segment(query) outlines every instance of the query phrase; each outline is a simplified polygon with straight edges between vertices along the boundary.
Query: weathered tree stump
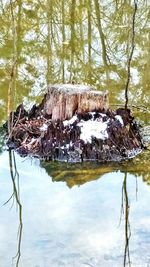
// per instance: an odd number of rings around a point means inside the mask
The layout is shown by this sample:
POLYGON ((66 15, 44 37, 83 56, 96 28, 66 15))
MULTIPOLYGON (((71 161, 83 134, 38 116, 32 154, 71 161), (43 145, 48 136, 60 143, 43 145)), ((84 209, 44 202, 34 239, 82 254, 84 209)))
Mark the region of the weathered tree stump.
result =
POLYGON ((43 110, 45 114, 52 116, 52 120, 56 120, 58 119, 62 120, 69 119, 76 113, 80 113, 94 111, 106 110, 108 109, 109 101, 108 91, 103 91, 93 90, 93 88, 88 86, 82 85, 62 84, 64 85, 51 85, 48 87, 48 91, 45 97, 43 110))
POLYGON ((48 160, 54 160, 72 162, 95 161, 103 162, 110 161, 118 161, 133 157, 141 152, 142 144, 138 129, 133 117, 128 109, 120 108, 115 111, 109 110, 109 97, 107 91, 103 92, 97 91, 88 86, 67 84, 65 85, 53 85, 49 86, 41 104, 37 106, 35 105, 27 112, 22 104, 18 106, 17 111, 10 115, 10 119, 13 120, 13 127, 11 133, 9 133, 7 144, 9 148, 14 148, 20 155, 25 156, 29 155, 48 160))

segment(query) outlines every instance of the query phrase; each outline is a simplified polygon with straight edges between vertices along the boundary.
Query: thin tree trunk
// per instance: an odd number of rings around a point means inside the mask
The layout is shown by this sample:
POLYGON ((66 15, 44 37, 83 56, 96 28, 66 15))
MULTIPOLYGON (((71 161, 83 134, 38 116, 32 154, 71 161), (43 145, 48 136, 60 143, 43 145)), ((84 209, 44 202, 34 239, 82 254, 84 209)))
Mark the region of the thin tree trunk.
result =
POLYGON ((17 58, 17 62, 19 63, 21 51, 21 25, 22 9, 22 0, 19 0, 18 3, 18 12, 17 16, 18 15, 16 28, 17 40, 16 48, 17 58))
POLYGON ((65 66, 64 53, 65 55, 64 47, 66 38, 65 33, 65 4, 63 0, 62 1, 62 45, 63 49, 62 62, 62 83, 65 83, 65 66))
MULTIPOLYGON (((144 86, 143 85, 143 89, 141 93, 141 103, 144 103, 144 99, 146 94, 150 91, 150 79, 149 75, 146 75, 149 73, 150 63, 150 46, 147 44, 150 44, 150 32, 149 32, 146 40, 143 45, 144 46, 148 48, 145 50, 145 54, 144 57, 146 61, 146 65, 145 63, 144 68, 142 72, 142 78, 141 80, 144 86)), ((150 102, 149 101, 148 106, 150 106, 150 102)))
POLYGON ((92 45, 91 47, 92 39, 92 35, 91 20, 91 0, 88 0, 88 10, 87 8, 88 14, 88 78, 90 85, 91 83, 91 74, 92 76, 91 69, 92 60, 91 57, 91 51, 92 45))
POLYGON ((83 0, 80 0, 79 12, 80 26, 79 25, 80 29, 80 33, 81 47, 81 51, 83 62, 85 61, 84 45, 84 34, 83 30, 84 32, 83 27, 83 14, 84 16, 83 12, 83 8, 84 2, 83 0))
POLYGON ((70 81, 72 81, 73 72, 74 66, 75 48, 75 14, 76 0, 72 0, 71 5, 71 10, 70 14, 71 16, 71 60, 70 65, 71 63, 70 68, 70 81))
POLYGON ((108 66, 107 57, 106 46, 105 42, 105 38, 102 27, 101 20, 101 16, 100 5, 98 1, 99 0, 94 0, 95 5, 95 9, 97 21, 98 30, 99 32, 100 38, 102 49, 102 57, 103 63, 105 67, 106 71, 106 78, 108 82, 109 79, 108 66))
POLYGON ((12 181, 13 187, 13 193, 11 197, 9 199, 5 204, 7 204, 12 198, 13 197, 16 201, 17 207, 19 212, 18 217, 19 221, 18 232, 18 241, 17 252, 14 258, 12 259, 15 260, 16 258, 16 262, 15 266, 18 267, 19 267, 19 265, 21 254, 21 245, 23 229, 22 211, 22 205, 20 200, 20 196, 19 179, 19 172, 18 174, 16 163, 14 151, 9 150, 9 161, 10 173, 12 181), (18 179, 16 180, 16 175, 18 179), (17 181, 17 185, 16 182, 17 181))
POLYGON ((47 80, 47 84, 52 83, 52 20, 53 8, 53 4, 52 0, 47 0, 47 74, 46 76, 47 80))
POLYGON ((127 260, 128 258, 128 262, 129 266, 131 266, 130 253, 129 242, 131 234, 129 219, 129 209, 130 209, 128 196, 127 185, 127 173, 125 173, 125 175, 123 185, 124 198, 125 204, 125 240, 124 257, 124 267, 126 267, 127 260))
POLYGON ((16 77, 17 59, 17 52, 16 43, 17 38, 16 33, 16 24, 15 20, 14 9, 12 1, 10 1, 10 10, 11 14, 12 30, 13 45, 13 49, 12 64, 10 74, 10 79, 8 89, 8 101, 7 105, 8 121, 8 133, 12 132, 11 131, 13 118, 13 114, 12 112, 12 117, 10 119, 9 116, 10 112, 14 111, 13 110, 14 106, 14 101, 16 93, 16 77))
POLYGON ((129 85, 131 76, 131 63, 132 59, 135 46, 135 18, 137 10, 137 5, 136 0, 134 0, 134 10, 132 20, 132 35, 131 46, 131 50, 130 52, 128 61, 127 66, 127 80, 125 88, 125 110, 127 110, 128 104, 129 99, 128 98, 129 85))

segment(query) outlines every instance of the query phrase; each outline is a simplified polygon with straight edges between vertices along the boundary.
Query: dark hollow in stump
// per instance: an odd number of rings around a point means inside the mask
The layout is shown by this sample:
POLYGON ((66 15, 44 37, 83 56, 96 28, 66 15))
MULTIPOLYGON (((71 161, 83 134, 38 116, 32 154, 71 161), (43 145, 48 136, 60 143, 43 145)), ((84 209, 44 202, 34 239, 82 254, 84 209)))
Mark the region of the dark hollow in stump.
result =
POLYGON ((142 145, 138 127, 130 113, 130 110, 122 108, 112 111, 109 109, 108 102, 108 92, 102 92, 94 90, 90 87, 82 85, 68 85, 53 85, 49 86, 41 104, 37 106, 33 106, 30 111, 27 112, 22 104, 18 106, 16 112, 10 114, 10 119, 13 120, 13 125, 11 133, 8 134, 7 144, 9 148, 13 148, 22 156, 34 156, 48 160, 55 160, 72 162, 93 161, 105 162, 108 161, 118 161, 132 157, 141 152, 142 145))

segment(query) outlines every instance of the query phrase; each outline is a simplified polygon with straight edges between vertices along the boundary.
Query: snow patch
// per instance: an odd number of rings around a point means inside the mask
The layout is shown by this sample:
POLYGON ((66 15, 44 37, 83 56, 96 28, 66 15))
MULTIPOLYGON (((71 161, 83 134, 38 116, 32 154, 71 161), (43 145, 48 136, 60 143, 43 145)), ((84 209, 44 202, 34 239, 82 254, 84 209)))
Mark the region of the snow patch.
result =
POLYGON ((120 115, 116 115, 115 118, 120 122, 123 127, 124 125, 124 123, 122 117, 120 115))
POLYGON ((40 128, 40 131, 47 131, 48 127, 48 125, 44 123, 40 128))
MULTIPOLYGON (((76 124, 78 125, 76 126, 80 127, 81 131, 80 138, 82 140, 86 143, 89 142, 91 143, 92 139, 92 137, 96 137, 98 139, 104 140, 108 139, 107 127, 108 125, 109 119, 109 117, 107 121, 103 122, 103 117, 106 117, 106 114, 100 113, 98 114, 101 116, 94 120, 94 118, 95 112, 90 112, 88 113, 92 115, 92 117, 91 119, 87 121, 82 120, 76 124)), ((70 120, 66 120, 63 122, 64 126, 64 127, 69 126, 75 122, 76 121, 78 121, 78 119, 77 115, 74 115, 70 120)), ((118 117, 120 117, 119 115, 118 117)))
POLYGON ((86 121, 78 123, 77 125, 80 127, 81 127, 81 132, 80 139, 82 139, 85 143, 90 142, 92 141, 92 137, 96 137, 98 139, 104 140, 108 138, 107 128, 107 124, 108 122, 91 121, 90 119, 90 121, 86 121))
POLYGON ((128 158, 132 159, 133 158, 142 152, 142 149, 140 148, 133 148, 132 150, 128 151, 127 156, 128 158))
POLYGON ((63 121, 63 123, 65 127, 72 124, 77 120, 77 116, 75 115, 69 120, 67 120, 63 121))
MULTIPOLYGON (((103 121, 103 118, 108 116, 107 115, 102 113, 99 113, 100 116, 98 118, 94 119, 95 112, 90 112, 88 113, 92 115, 92 118, 89 120, 87 121, 81 120, 79 123, 77 115, 74 115, 70 120, 66 120, 63 122, 64 126, 64 127, 72 125, 76 120, 78 122, 77 125, 81 130, 80 139, 83 140, 85 143, 90 142, 91 144, 92 140, 92 137, 94 137, 101 140, 105 140, 109 138, 107 130, 110 119, 108 118, 103 121)), ((119 121, 122 126, 124 126, 124 123, 122 118, 120 115, 116 115, 115 118, 115 119, 119 121)))

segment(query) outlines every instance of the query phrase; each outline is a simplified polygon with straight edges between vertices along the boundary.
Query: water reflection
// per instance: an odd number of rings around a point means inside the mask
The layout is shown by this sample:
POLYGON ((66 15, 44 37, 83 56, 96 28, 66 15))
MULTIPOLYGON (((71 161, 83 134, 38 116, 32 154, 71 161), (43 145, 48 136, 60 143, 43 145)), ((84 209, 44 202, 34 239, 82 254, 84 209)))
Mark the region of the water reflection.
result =
POLYGON ((142 177, 143 181, 144 181, 148 184, 150 184, 150 169, 149 165, 150 153, 149 151, 146 151, 136 157, 136 158, 125 161, 120 162, 116 162, 100 164, 96 162, 95 163, 87 162, 76 164, 73 165, 69 163, 53 162, 46 162, 42 161, 40 162, 40 166, 46 170, 47 174, 51 177, 52 177, 52 181, 57 182, 61 181, 66 182, 67 186, 71 188, 75 185, 79 186, 87 182, 88 182, 99 179, 102 176, 107 173, 117 172, 119 171, 124 172, 122 173, 127 172, 135 175, 135 177, 142 177))
MULTIPOLYGON (((85 83, 93 85, 99 89, 110 89, 111 102, 114 104, 124 101, 124 91, 127 78, 127 64, 132 41, 132 18, 134 10, 134 1, 101 1, 97 0, 87 1, 83 1, 72 0, 65 2, 61 0, 58 5, 57 1, 36 2, 28 1, 7 1, 1 1, 0 10, 1 23, 0 46, 0 106, 1 110, 0 119, 6 118, 6 109, 8 101, 10 80, 11 81, 13 90, 12 94, 14 103, 10 103, 15 106, 23 101, 26 103, 37 100, 38 102, 39 96, 45 88, 48 83, 64 83, 73 80, 78 83, 85 83), (16 79, 12 79, 15 75, 16 79)), ((135 22, 135 49, 131 66, 131 79, 129 100, 131 105, 149 107, 150 89, 150 78, 149 78, 150 64, 149 1, 137 1, 138 7, 135 22)))
MULTIPOLYGON (((123 171, 128 167, 127 163, 123 163, 121 168, 116 164, 108 164, 108 166, 105 164, 104 166, 100 166, 97 164, 92 165, 91 163, 82 164, 82 167, 80 164, 76 164, 76 166, 72 168, 72 167, 67 164, 64 167, 64 162, 62 165, 61 163, 57 164, 51 163, 51 164, 41 162, 41 166, 45 168, 47 173, 51 176, 52 176, 52 181, 65 181, 68 187, 70 188, 75 185, 79 186, 87 182, 94 180, 99 179, 103 177, 104 173, 115 172, 119 169, 123 171)), ((121 191, 122 191, 121 215, 120 222, 121 223, 122 216, 124 219, 124 248, 123 267, 129 266, 130 267, 134 266, 132 263, 132 257, 130 257, 130 245, 131 231, 131 227, 129 219, 130 207, 131 204, 129 200, 128 185, 127 183, 128 179, 128 174, 125 170, 124 175, 124 177, 121 191)), ((135 193, 135 198, 137 202, 138 196, 138 183, 137 178, 135 175, 135 188, 132 189, 135 193)), ((98 266, 96 265, 92 265, 92 263, 86 263, 86 266, 98 266)), ((143 179, 145 182, 145 173, 143 173, 143 179)), ((141 173, 136 173, 136 171, 135 170, 136 175, 141 175, 141 173)), ((129 163, 129 170, 130 168, 130 161, 129 163)), ((133 169, 134 171, 134 166, 133 169)))
POLYGON ((98 179, 106 173, 113 172, 111 171, 116 170, 115 166, 107 164, 105 165, 100 165, 96 163, 91 164, 90 162, 75 164, 56 162, 52 162, 48 163, 48 162, 41 161, 40 165, 46 170, 47 174, 51 177, 53 182, 57 182, 61 181, 66 182, 67 186, 71 189, 74 185, 78 185, 78 186, 82 185, 87 182, 93 181, 98 179))
MULTIPOLYGON (((23 267, 36 265, 49 267, 72 266, 118 267, 123 266, 148 267, 150 238, 149 223, 149 198, 150 170, 150 155, 149 150, 131 161, 118 164, 98 165, 76 165, 72 166, 59 163, 49 163, 31 164, 17 157, 17 164, 22 177, 19 181, 14 152, 3 152, 3 134, 0 133, 0 169, 1 177, 0 181, 2 204, 8 195, 10 183, 9 171, 13 187, 13 192, 5 204, 11 201, 17 205, 19 223, 17 252, 14 261, 15 265, 23 267), (119 230, 117 230, 121 193, 122 195, 122 209, 124 217, 125 227, 121 224, 119 230), (24 221, 26 231, 24 243, 22 241, 23 222, 22 217, 22 204, 25 215, 24 221), (138 201, 135 201, 135 179, 138 179, 138 201), (23 187, 23 193, 20 201, 20 191, 23 187), (131 214, 130 206, 132 202, 133 209, 131 214), (124 233, 125 243, 122 237, 124 233), (9 165, 10 171, 6 170, 9 165)), ((127 64, 130 49, 133 8, 133 1, 103 1, 95 0, 89 1, 65 0, 55 1, 6 1, 0 2, 0 21, 1 25, 0 46, 0 126, 7 117, 7 109, 11 105, 15 106, 23 101, 27 104, 40 100, 48 83, 67 82, 72 80, 76 82, 90 84, 99 89, 109 89, 111 104, 119 104, 124 101, 122 97, 127 77, 127 64)), ((149 1, 138 1, 138 9, 135 24, 135 50, 131 66, 130 105, 142 106, 146 112, 140 114, 139 118, 148 124, 150 119, 148 111, 150 107, 150 52, 149 1)), ((10 258, 16 244, 16 236, 14 232, 16 219, 7 209, 1 211, 0 232, 0 245, 1 264, 6 267, 10 266, 10 258), (12 224, 13 229, 9 230, 12 224)))
POLYGON ((20 199, 20 191, 19 178, 19 174, 17 170, 16 159, 15 160, 15 155, 14 151, 10 150, 9 150, 8 154, 9 156, 9 160, 10 174, 12 182, 13 188, 13 192, 9 199, 4 203, 4 205, 8 204, 11 200, 12 202, 12 204, 11 209, 14 204, 14 202, 16 202, 18 215, 19 215, 18 220, 19 218, 19 223, 17 237, 18 240, 17 251, 16 255, 13 258, 13 262, 16 261, 16 262, 15 266, 18 267, 21 255, 21 244, 23 227, 22 214, 22 205, 20 199))
MULTIPOLYGON (((75 168, 73 168, 67 164, 64 167, 64 162, 63 164, 59 163, 59 168, 57 163, 55 164, 42 163, 41 165, 45 168, 47 173, 51 176, 52 176, 52 181, 65 181, 68 187, 70 188, 75 185, 79 186, 83 184, 92 180, 100 179, 105 174, 103 173, 116 172, 118 168, 121 169, 119 165, 117 164, 108 164, 108 166, 105 164, 104 166, 100 166, 97 164, 92 165, 91 163, 82 164, 82 167, 80 164, 76 164, 75 168)), ((129 266, 130 267, 135 266, 133 265, 132 264, 132 260, 130 256, 130 248, 131 228, 129 219, 130 207, 131 203, 129 201, 128 187, 127 183, 128 179, 128 174, 125 170, 124 175, 124 177, 121 191, 122 191, 121 215, 120 222, 121 224, 121 219, 124 218, 124 252, 123 267, 129 266)), ((138 198, 138 183, 136 175, 135 177, 135 189, 134 187, 136 202, 138 198)), ((123 163, 122 166, 122 172, 126 167, 127 169, 128 165, 123 163)), ((93 266, 92 264, 88 263, 87 262, 87 266, 93 266)), ((143 173, 143 180, 145 180, 145 176, 143 173)), ((141 173, 137 174, 141 176, 141 173)), ((130 167, 130 162, 129 164, 129 169, 130 167)))
MULTIPOLYGON (((21 208, 23 205, 24 221, 23 241, 18 247, 18 256, 20 257, 18 265, 22 267, 38 265, 48 267, 73 266, 77 267, 89 266, 100 267, 98 266, 110 267, 114 266, 119 267, 124 265, 129 266, 129 260, 128 256, 130 251, 130 261, 132 267, 145 267, 149 258, 149 240, 150 236, 149 227, 149 208, 147 204, 149 200, 149 187, 138 176, 138 198, 136 198, 137 186, 135 176, 128 173, 124 173, 114 170, 109 167, 103 171, 103 166, 92 167, 87 164, 87 169, 85 168, 72 171, 66 166, 66 172, 63 180, 60 173, 65 171, 59 164, 55 165, 49 164, 49 171, 52 167, 51 175, 56 175, 49 177, 44 168, 41 168, 38 161, 25 160, 16 155, 18 171, 21 175, 20 180, 21 202, 18 208, 18 212, 22 216, 21 208), (120 206, 122 206, 122 219, 119 229, 118 227, 120 211, 120 206), (80 187, 75 186, 75 179, 80 187), (64 182, 65 180, 70 187, 68 188, 64 182), (53 182, 57 179, 59 183, 53 182), (129 234, 132 229, 132 236, 129 234)), ((0 249, 1 260, 3 266, 9 266, 11 254, 15 254, 14 248, 16 245, 16 236, 14 224, 18 223, 17 215, 0 208, 1 213, 0 232, 2 228, 4 235, 0 235, 0 244, 4 244, 0 249), (14 228, 7 234, 10 225, 10 221, 14 228)), ((5 152, 0 156, 1 172, 0 186, 2 194, 0 198, 5 199, 8 194, 8 189, 10 182, 6 169, 6 160, 9 154, 5 152)), ((18 191, 17 198, 11 197, 15 201, 20 200, 16 175, 15 182, 15 188, 12 193, 18 191)), ((15 174, 13 155, 9 153, 11 167, 13 164, 13 174, 15 174)), ((22 223, 22 219, 20 219, 20 230, 22 223)))
POLYGON ((124 267, 128 266, 131 267, 130 251, 130 247, 129 243, 131 235, 131 231, 129 219, 129 215, 130 207, 128 194, 127 185, 127 174, 125 171, 124 178, 122 188, 122 197, 121 212, 121 216, 124 215, 124 225, 125 223, 124 232, 125 241, 124 254, 124 258, 123 265, 124 267))

